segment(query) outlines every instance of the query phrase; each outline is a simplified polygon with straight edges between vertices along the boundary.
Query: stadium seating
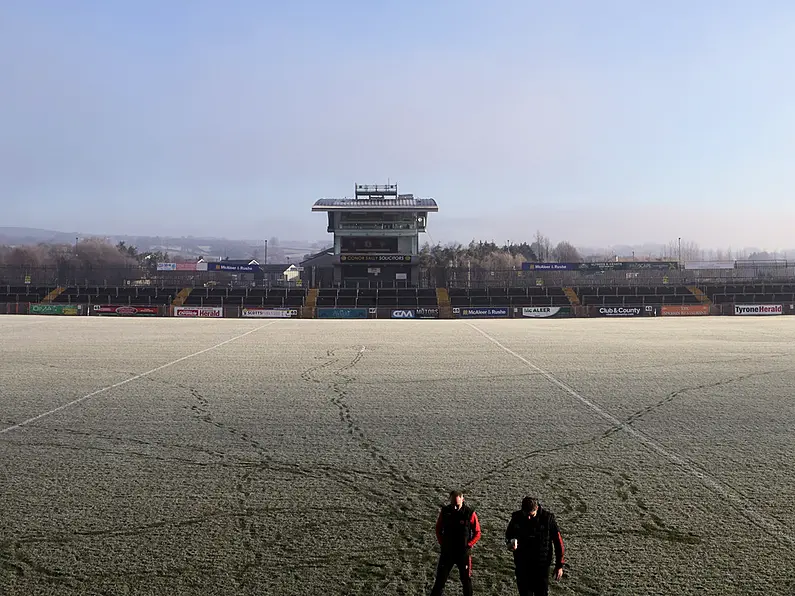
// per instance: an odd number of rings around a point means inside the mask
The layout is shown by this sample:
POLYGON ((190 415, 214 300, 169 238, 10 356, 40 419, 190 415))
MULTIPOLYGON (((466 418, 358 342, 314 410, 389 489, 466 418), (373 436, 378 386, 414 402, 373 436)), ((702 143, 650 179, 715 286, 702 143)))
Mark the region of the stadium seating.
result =
POLYGON ((515 287, 496 287, 472 289, 453 288, 449 291, 452 308, 473 307, 513 307, 536 306, 568 306, 570 303, 562 288, 549 288, 534 286, 529 288, 515 287))
POLYGON ((759 304, 788 304, 795 303, 795 284, 781 283, 762 283, 756 284, 710 285, 702 289, 712 302, 718 305, 734 303, 759 304))
POLYGON ((698 298, 686 286, 662 286, 658 287, 636 286, 583 286, 574 288, 583 306, 630 306, 695 305, 700 303, 698 298))
POLYGON ((344 287, 340 288, 324 288, 319 290, 316 304, 317 308, 351 308, 355 307, 362 308, 403 308, 434 307, 438 306, 436 291, 432 288, 423 289, 411 288, 359 288, 344 287))

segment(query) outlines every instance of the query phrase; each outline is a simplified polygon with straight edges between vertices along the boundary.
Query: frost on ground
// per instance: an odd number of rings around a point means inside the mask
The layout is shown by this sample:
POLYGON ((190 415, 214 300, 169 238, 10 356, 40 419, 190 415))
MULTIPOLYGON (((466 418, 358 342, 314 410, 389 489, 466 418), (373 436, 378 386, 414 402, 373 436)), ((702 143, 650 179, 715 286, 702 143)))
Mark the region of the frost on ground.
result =
MULTIPOLYGON (((795 589, 795 438, 795 317, 762 319, 720 318, 621 320, 483 321, 279 321, 262 328, 266 321, 2 317, 0 329, 0 595, 169 594, 428 594, 437 556, 432 525, 450 488, 463 487, 480 517, 485 535, 473 552, 476 594, 515 594, 511 558, 501 541, 506 522, 525 494, 535 494, 556 513, 563 530, 569 565, 563 583, 552 587, 557 594, 792 594, 795 589), (12 430, 5 429, 147 371, 140 377, 12 430)), ((452 574, 447 593, 461 593, 452 574)))

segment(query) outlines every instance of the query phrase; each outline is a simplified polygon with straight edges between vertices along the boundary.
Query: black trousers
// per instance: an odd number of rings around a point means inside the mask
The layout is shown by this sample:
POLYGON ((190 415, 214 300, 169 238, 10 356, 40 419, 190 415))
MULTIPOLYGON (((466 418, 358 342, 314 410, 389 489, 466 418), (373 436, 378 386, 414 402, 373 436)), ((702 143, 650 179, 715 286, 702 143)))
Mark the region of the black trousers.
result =
POLYGON ((437 566, 435 583, 431 592, 431 596, 442 596, 445 584, 453 567, 458 567, 460 579, 462 584, 463 592, 463 596, 472 596, 473 592, 473 586, 471 574, 471 554, 467 551, 463 551, 458 553, 442 553, 437 566))
POLYGON ((516 566, 516 577, 519 596, 547 596, 549 588, 549 567, 527 566, 516 566))

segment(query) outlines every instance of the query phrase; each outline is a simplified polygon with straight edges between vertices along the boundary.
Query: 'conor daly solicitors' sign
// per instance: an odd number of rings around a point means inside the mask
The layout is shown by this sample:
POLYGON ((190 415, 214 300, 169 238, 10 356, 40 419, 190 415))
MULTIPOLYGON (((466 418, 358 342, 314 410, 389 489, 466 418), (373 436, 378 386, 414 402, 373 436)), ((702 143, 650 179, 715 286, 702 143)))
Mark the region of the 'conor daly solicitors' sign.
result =
POLYGON ((219 307, 204 307, 176 306, 174 309, 174 316, 186 318, 219 318, 223 317, 223 308, 219 307))
POLYGON ((125 316, 154 316, 158 315, 158 306, 143 306, 121 305, 94 305, 93 310, 94 314, 102 315, 125 316))
POLYGON ((508 317, 509 309, 506 307, 497 307, 495 308, 461 308, 460 311, 459 316, 463 318, 491 318, 508 317))
POLYGON ((599 307, 595 309, 595 313, 597 316, 620 317, 628 317, 641 316, 645 314, 643 307, 599 307))
POLYGON ((340 263, 410 263, 412 259, 411 255, 395 254, 384 254, 380 255, 372 254, 342 254, 340 257, 340 263))
POLYGON ((758 316, 763 315, 783 315, 783 305, 770 305, 756 304, 754 305, 735 305, 735 315, 742 315, 746 316, 750 315, 754 315, 758 316))

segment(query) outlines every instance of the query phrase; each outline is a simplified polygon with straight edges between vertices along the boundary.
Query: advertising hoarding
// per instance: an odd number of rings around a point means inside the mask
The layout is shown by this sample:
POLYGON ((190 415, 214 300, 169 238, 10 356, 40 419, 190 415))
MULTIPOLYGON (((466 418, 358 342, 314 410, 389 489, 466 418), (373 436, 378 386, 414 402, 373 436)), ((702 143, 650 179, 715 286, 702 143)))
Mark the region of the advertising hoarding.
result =
POLYGON ((79 315, 82 310, 81 305, 59 304, 30 304, 30 314, 55 315, 63 315, 72 316, 79 315))
POLYGON ((157 316, 159 312, 158 306, 144 306, 122 305, 93 305, 93 314, 99 315, 122 316, 157 316))
POLYGON ((322 319, 367 319, 369 315, 369 312, 367 308, 317 308, 317 318, 322 319))
POLYGON ((297 316, 297 309, 278 309, 252 308, 244 307, 241 311, 241 316, 244 318, 289 318, 297 316))
POLYGON ((709 305, 663 305, 660 310, 661 316, 705 316, 710 314, 710 309, 709 305))
POLYGON ((775 305, 765 304, 739 305, 739 304, 735 306, 734 314, 741 316, 758 316, 783 315, 783 305, 779 304, 775 305))
POLYGON ((223 318, 223 307, 204 307, 182 306, 176 306, 174 309, 174 316, 185 318, 223 318))
POLYGON ((509 307, 485 307, 481 308, 475 307, 462 307, 458 313, 458 316, 462 318, 504 318, 509 316, 509 307))
POLYGON ((631 317, 642 316, 646 314, 644 307, 627 307, 619 306, 617 307, 592 307, 591 314, 592 316, 615 317, 631 317))
POLYGON ((521 312, 522 317, 529 318, 546 318, 555 317, 561 315, 571 315, 571 308, 567 307, 535 306, 537 307, 522 307, 521 312))
POLYGON ((259 265, 237 264, 215 263, 206 263, 207 267, 207 271, 234 272, 240 272, 244 273, 261 271, 261 267, 259 265))

